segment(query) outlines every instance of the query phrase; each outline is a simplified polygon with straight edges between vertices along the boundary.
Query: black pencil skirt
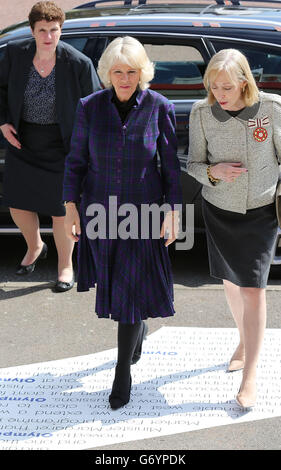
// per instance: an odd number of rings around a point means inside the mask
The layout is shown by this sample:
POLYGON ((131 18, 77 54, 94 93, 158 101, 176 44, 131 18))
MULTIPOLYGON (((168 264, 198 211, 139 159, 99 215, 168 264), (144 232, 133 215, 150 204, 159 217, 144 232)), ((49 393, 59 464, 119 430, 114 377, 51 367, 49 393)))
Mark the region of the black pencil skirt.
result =
POLYGON ((250 287, 265 288, 267 284, 273 253, 274 243, 276 239, 278 226, 274 203, 258 208, 249 210, 244 214, 234 212, 220 209, 208 202, 202 198, 202 208, 206 229, 208 251, 210 271, 211 276, 218 278, 227 280, 241 287, 250 287))
POLYGON ((18 137, 22 147, 20 150, 9 144, 6 153, 3 186, 4 191, 3 204, 8 207, 31 211, 46 215, 55 216, 65 216, 65 209, 62 200, 62 192, 64 169, 65 153, 59 127, 59 124, 42 125, 27 123, 22 121, 20 127, 18 137))

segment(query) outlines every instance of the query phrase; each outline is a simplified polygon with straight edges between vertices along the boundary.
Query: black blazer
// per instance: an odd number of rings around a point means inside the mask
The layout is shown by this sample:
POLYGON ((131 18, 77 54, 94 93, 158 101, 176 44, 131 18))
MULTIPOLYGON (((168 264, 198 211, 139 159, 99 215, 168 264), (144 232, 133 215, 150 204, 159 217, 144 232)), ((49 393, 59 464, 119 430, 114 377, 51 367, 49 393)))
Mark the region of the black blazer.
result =
MULTIPOLYGON (((76 109, 79 99, 101 89, 100 83, 91 60, 86 56, 71 46, 59 40, 56 51, 56 106, 58 119, 65 149, 68 153, 76 109)), ((4 57, 0 60, 0 125, 7 123, 12 124, 18 132, 22 111, 24 95, 29 72, 36 50, 35 40, 33 38, 27 40, 15 41, 8 43, 4 57)))

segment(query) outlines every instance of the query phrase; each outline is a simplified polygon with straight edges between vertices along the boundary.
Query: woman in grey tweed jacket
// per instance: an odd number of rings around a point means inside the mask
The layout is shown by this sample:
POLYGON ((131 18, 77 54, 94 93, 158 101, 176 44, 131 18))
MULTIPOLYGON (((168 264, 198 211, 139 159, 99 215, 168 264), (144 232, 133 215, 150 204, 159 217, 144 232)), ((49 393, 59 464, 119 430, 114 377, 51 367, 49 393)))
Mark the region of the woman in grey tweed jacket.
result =
POLYGON ((281 158, 281 96, 259 92, 245 56, 235 49, 226 49, 219 52, 211 59, 204 77, 204 83, 209 97, 194 104, 190 118, 190 132, 189 153, 187 166, 188 172, 202 184, 202 206, 207 236, 210 270, 211 275, 223 280, 226 298, 239 331, 240 342, 230 361, 229 371, 243 369, 243 378, 236 400, 242 408, 252 407, 256 400, 256 368, 266 323, 266 306, 265 293, 272 255, 273 246, 277 233, 277 223, 274 200, 279 173, 279 162, 281 158))

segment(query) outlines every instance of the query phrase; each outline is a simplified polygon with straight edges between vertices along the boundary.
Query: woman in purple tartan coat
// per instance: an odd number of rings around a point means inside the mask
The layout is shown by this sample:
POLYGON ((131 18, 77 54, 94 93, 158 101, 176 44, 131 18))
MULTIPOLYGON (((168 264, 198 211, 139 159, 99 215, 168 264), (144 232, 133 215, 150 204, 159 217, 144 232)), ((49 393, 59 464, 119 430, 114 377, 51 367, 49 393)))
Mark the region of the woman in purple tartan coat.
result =
MULTIPOLYGON (((109 400, 112 408, 116 409, 128 403, 130 397, 131 383, 130 366, 140 358, 143 339, 147 331, 144 319, 174 315, 173 300, 173 287, 171 269, 167 246, 176 239, 178 214, 174 209, 174 204, 181 204, 180 165, 177 156, 177 143, 175 131, 175 117, 173 105, 164 97, 148 88, 148 82, 153 79, 154 68, 141 44, 134 37, 116 38, 104 52, 99 62, 98 73, 106 89, 79 100, 70 151, 66 159, 64 183, 64 197, 66 208, 66 231, 68 236, 78 243, 78 291, 85 291, 96 285, 96 313, 101 318, 111 318, 118 321, 118 355, 112 391, 109 400), (115 212, 111 209, 119 208, 126 203, 134 206, 139 223, 137 230, 127 238, 112 230, 115 212), (148 235, 143 236, 142 231, 145 221, 140 228, 141 205, 156 203, 158 208, 164 202, 172 208, 158 223, 158 237, 152 236, 151 221, 148 235), (105 233, 95 232, 96 212, 105 224, 105 233), (161 175, 157 168, 157 152, 161 162, 161 175), (80 202, 80 217, 76 206, 76 202, 80 202), (164 233, 168 233, 168 239, 164 239, 164 233), (105 219, 100 216, 106 214, 105 219)), ((124 220, 119 211, 115 221, 119 228, 124 220)))

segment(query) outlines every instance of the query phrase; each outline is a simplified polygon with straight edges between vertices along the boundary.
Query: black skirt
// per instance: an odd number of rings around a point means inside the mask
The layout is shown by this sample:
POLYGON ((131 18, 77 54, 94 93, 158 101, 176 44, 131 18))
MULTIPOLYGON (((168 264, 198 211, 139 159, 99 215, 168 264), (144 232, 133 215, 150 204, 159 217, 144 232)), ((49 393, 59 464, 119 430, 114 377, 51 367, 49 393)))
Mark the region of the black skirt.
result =
POLYGON ((22 120, 18 135, 19 140, 22 146, 20 150, 9 144, 6 153, 3 186, 4 191, 3 204, 8 207, 26 210, 52 216, 65 216, 65 210, 62 199, 62 193, 64 169, 65 155, 59 124, 42 125, 27 123, 22 120))
POLYGON ((250 287, 265 288, 267 284, 270 267, 273 255, 273 249, 277 234, 278 225, 274 203, 258 208, 249 210, 244 214, 234 212, 220 209, 208 202, 202 198, 202 207, 206 230, 210 270, 211 276, 218 278, 227 280, 241 287, 250 287))

